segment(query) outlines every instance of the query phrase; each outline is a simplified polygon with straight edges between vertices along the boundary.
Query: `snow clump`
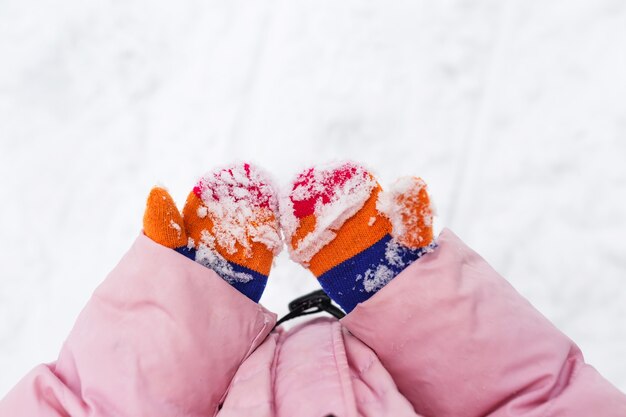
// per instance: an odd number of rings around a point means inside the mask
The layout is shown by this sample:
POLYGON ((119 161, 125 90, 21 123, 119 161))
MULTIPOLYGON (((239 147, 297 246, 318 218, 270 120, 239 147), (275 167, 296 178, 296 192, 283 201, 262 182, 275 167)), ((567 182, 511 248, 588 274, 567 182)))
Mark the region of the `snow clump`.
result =
POLYGON ((313 256, 336 237, 336 231, 350 218, 356 214, 363 206, 370 196, 377 184, 374 178, 362 167, 350 162, 323 165, 312 168, 298 176, 291 191, 280 199, 281 220, 282 226, 289 244, 291 258, 297 262, 306 266, 313 256), (292 238, 297 232, 304 214, 315 216, 315 225, 313 230, 296 242, 292 242, 292 238), (307 207, 312 210, 306 211, 307 207))
POLYGON ((237 245, 243 248, 245 256, 251 257, 251 242, 258 242, 264 245, 276 256, 282 248, 278 215, 278 201, 273 187, 265 174, 258 169, 248 164, 239 164, 214 173, 209 174, 201 178, 194 191, 201 199, 204 205, 198 208, 197 213, 198 217, 202 218, 209 216, 213 223, 212 234, 215 242, 200 242, 209 247, 218 245, 228 253, 233 254, 239 250, 237 245))

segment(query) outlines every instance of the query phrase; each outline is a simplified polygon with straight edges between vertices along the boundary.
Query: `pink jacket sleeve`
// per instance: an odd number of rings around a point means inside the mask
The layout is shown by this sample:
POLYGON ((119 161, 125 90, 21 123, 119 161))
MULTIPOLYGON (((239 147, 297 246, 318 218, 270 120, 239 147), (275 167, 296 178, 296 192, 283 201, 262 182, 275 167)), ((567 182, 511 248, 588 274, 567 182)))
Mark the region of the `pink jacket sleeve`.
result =
POLYGON ((154 242, 142 235, 94 294, 80 315, 55 364, 36 366, 0 403, 0 417, 35 416, 43 417, 54 416, 107 416, 150 417, 182 415, 204 417, 214 415, 238 366, 273 328, 276 317, 235 290, 212 271, 154 242))
POLYGON ((422 415, 443 417, 474 416, 566 417, 626 417, 626 397, 608 382, 592 367, 585 363, 578 347, 539 313, 481 258, 449 230, 444 230, 438 241, 439 247, 410 266, 371 299, 355 308, 342 322, 351 332, 375 351, 394 379, 400 390, 422 415))

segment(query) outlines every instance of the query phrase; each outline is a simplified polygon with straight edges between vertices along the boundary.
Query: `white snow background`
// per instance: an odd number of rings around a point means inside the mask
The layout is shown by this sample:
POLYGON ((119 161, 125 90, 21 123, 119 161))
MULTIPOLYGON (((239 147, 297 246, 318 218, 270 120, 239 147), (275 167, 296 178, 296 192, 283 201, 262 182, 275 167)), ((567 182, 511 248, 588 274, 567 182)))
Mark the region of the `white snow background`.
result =
MULTIPOLYGON (((82 306, 140 232, 145 199, 154 183, 166 184, 181 207, 198 175, 231 161, 251 160, 268 169, 283 186, 301 168, 314 163, 347 158, 363 162, 378 174, 384 187, 400 175, 418 174, 428 182, 440 215, 439 225, 449 226, 483 256, 546 316, 582 347, 587 359, 622 390, 626 390, 626 21, 626 2, 619 0, 476 0, 418 1, 348 0, 162 1, 157 0, 0 1, 0 397, 37 363, 53 361, 82 306)), ((261 302, 281 315, 290 299, 316 288, 315 278, 281 254, 261 302)))

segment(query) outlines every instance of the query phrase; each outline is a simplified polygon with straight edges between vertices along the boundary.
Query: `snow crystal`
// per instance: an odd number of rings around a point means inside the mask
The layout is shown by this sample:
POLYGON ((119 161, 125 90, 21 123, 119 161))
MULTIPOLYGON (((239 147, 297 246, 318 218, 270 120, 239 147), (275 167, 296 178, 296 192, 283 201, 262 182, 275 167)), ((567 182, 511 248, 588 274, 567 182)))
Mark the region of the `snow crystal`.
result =
POLYGON ((343 162, 318 166, 306 173, 313 177, 304 184, 299 185, 287 194, 282 196, 280 201, 281 221, 284 232, 290 243, 289 247, 291 258, 305 266, 315 254, 335 238, 337 230, 350 218, 356 214, 364 205, 376 185, 375 179, 363 168, 355 164, 343 162), (295 215, 293 202, 304 201, 316 198, 314 212, 316 222, 314 230, 295 243, 295 248, 291 246, 291 240, 300 225, 299 219, 295 215), (350 168, 350 178, 340 184, 332 184, 330 180, 335 171, 346 168, 350 168), (322 195, 328 196, 329 201, 324 202, 322 195))
POLYGON ((385 257, 388 263, 393 266, 399 268, 404 266, 405 264, 402 257, 403 252, 405 252, 406 248, 398 243, 395 239, 391 239, 386 246, 385 253, 385 257))
POLYGON ((421 241, 421 229, 419 224, 420 218, 423 222, 425 227, 432 227, 434 213, 432 206, 424 207, 417 216, 411 211, 413 204, 417 202, 419 193, 426 187, 426 183, 420 178, 412 177, 404 177, 397 180, 388 191, 381 192, 378 197, 377 206, 378 211, 382 213, 388 217, 392 225, 392 236, 397 239, 401 239, 405 238, 412 241, 421 241), (405 199, 405 203, 399 202, 401 197, 405 199))
POLYGON ((177 237, 180 239, 182 232, 181 226, 172 219, 171 218, 169 226, 174 229, 175 229, 177 233, 177 237))
POLYGON ((214 236, 204 230, 201 235, 201 241, 195 253, 195 261, 217 273, 218 275, 231 284, 237 282, 242 283, 246 283, 252 280, 253 276, 250 274, 235 271, 230 263, 219 254, 215 248, 216 241, 214 236))
POLYGON ((208 210, 206 206, 199 206, 197 209, 197 213, 196 213, 199 218, 204 218, 207 216, 208 210))
POLYGON ((263 244, 276 255, 280 252, 282 245, 278 215, 278 203, 276 195, 266 175, 256 168, 247 164, 238 164, 215 173, 209 174, 200 179, 196 191, 204 204, 196 210, 198 217, 202 218, 208 215, 213 221, 212 233, 218 245, 228 253, 233 254, 238 250, 237 243, 243 248, 245 256, 251 256, 251 242, 258 242, 263 244))
POLYGON ((365 272, 363 286, 366 292, 371 292, 376 291, 383 287, 394 278, 394 272, 390 268, 383 264, 377 266, 375 270, 369 269, 365 272))

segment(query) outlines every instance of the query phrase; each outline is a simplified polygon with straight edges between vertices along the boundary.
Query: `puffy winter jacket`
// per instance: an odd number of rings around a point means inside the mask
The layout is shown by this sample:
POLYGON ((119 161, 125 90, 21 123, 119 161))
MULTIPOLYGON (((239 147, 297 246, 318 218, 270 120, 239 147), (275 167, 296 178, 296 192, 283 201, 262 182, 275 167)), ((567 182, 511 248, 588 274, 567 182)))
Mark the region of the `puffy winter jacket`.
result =
POLYGON ((542 316, 474 252, 446 229, 438 239, 439 247, 407 268, 381 291, 341 320, 318 318, 287 331, 273 329, 277 316, 237 292, 210 270, 141 236, 89 301, 63 347, 57 362, 36 367, 0 402, 0 417, 94 416, 149 417, 194 416, 284 416, 288 417, 423 416, 626 417, 626 397, 586 364, 577 346, 542 316))

